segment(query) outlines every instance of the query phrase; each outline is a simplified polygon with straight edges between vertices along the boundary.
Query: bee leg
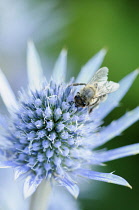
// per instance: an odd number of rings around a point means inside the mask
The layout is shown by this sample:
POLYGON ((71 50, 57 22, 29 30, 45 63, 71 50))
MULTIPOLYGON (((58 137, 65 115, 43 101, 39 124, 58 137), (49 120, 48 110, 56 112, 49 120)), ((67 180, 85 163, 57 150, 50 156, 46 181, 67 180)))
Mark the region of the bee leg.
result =
POLYGON ((90 106, 88 110, 89 114, 96 108, 98 107, 99 103, 97 103, 95 104, 91 106, 90 106))
POLYGON ((93 111, 94 108, 97 108, 100 102, 100 98, 99 97, 95 103, 90 105, 88 110, 89 114, 93 111))
POLYGON ((86 83, 74 83, 68 86, 77 86, 82 85, 86 85, 86 83))
POLYGON ((89 115, 93 110, 93 107, 89 107, 88 110, 89 115))

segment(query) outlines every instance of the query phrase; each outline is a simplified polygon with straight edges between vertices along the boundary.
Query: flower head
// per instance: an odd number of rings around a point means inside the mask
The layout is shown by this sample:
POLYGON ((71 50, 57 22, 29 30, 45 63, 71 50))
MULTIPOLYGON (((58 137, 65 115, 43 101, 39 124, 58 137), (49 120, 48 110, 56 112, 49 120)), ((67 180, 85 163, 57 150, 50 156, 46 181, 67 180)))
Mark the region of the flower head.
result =
MULTIPOLYGON (((108 98, 106 102, 102 103, 98 109, 94 109, 92 113, 88 114, 87 108, 80 108, 75 106, 74 99, 76 92, 76 88, 69 85, 73 82, 66 84, 64 82, 66 66, 66 52, 62 51, 54 69, 53 78, 48 82, 44 79, 40 64, 39 58, 33 44, 30 42, 28 54, 28 65, 29 87, 27 91, 22 90, 17 101, 4 75, 0 71, 0 92, 4 102, 7 107, 10 114, 8 121, 1 117, 1 124, 3 128, 3 136, 5 139, 5 144, 1 144, 1 153, 6 156, 4 160, 0 162, 0 167, 6 168, 11 167, 15 169, 15 179, 21 177, 25 177, 24 188, 24 193, 25 197, 30 196, 44 179, 56 181, 66 188, 74 197, 78 197, 79 191, 77 180, 78 176, 101 181, 109 182, 130 187, 127 181, 120 177, 111 173, 103 173, 90 170, 92 165, 101 165, 105 162, 137 153, 139 153, 139 144, 136 144, 108 151, 95 150, 98 146, 102 145, 115 136, 119 135, 126 128, 139 119, 139 107, 129 112, 103 129, 101 128, 102 120, 118 103, 130 86, 138 73, 137 70, 126 77, 120 82, 120 89, 116 92, 111 94, 108 98)), ((87 82, 94 73, 99 67, 105 54, 105 50, 101 50, 94 58, 90 60, 82 70, 76 81, 87 82)))

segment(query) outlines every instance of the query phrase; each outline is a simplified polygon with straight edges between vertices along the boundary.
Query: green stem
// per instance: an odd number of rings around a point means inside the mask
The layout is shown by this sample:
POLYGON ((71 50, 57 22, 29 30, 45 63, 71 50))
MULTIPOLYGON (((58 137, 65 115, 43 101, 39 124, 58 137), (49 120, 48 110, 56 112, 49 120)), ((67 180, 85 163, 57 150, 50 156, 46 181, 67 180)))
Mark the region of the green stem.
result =
POLYGON ((39 186, 36 191, 32 196, 30 205, 30 209, 28 210, 46 210, 48 208, 51 191, 50 181, 49 183, 49 181, 43 180, 41 184, 39 186))

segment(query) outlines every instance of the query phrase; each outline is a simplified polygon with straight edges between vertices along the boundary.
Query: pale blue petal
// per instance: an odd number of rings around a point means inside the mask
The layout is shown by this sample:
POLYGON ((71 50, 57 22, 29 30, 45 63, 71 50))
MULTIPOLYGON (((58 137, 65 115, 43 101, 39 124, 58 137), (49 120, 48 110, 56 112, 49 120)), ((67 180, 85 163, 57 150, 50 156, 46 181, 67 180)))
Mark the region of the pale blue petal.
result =
POLYGON ((103 61, 106 54, 106 50, 104 49, 101 50, 94 56, 82 67, 80 72, 77 77, 76 82, 77 83, 88 83, 94 74, 96 70, 97 71, 99 69, 103 61))
POLYGON ((13 146, 12 142, 7 139, 4 138, 2 134, 0 136, 0 149, 2 153, 2 155, 3 153, 5 157, 9 157, 9 154, 11 157, 10 153, 11 154, 10 148, 13 146), (6 156, 7 153, 8 156, 6 156), (8 151, 7 149, 8 147, 8 151))
POLYGON ((97 157, 100 161, 105 162, 121 158, 133 155, 139 154, 139 143, 135 144, 131 144, 133 145, 124 146, 116 149, 114 149, 107 151, 102 152, 98 152, 98 154, 96 154, 96 159, 97 157))
POLYGON ((67 178, 65 177, 63 177, 56 180, 69 191, 74 197, 75 198, 77 198, 79 194, 79 189, 77 185, 73 182, 67 178))
POLYGON ((11 161, 1 161, 0 164, 0 168, 11 168, 17 166, 16 164, 11 161))
POLYGON ((101 103, 98 109, 95 109, 92 113, 92 119, 96 120, 100 120, 104 118, 116 107, 117 107, 120 101, 124 96, 128 90, 131 86, 137 76, 139 72, 138 70, 136 70, 134 71, 125 77, 119 82, 120 86, 120 87, 117 91, 110 94, 105 102, 101 103))
POLYGON ((6 107, 7 107, 7 110, 11 113, 13 113, 17 107, 17 102, 14 94, 5 76, 1 70, 0 71, 0 94, 6 107))
POLYGON ((6 128, 7 126, 7 121, 8 121, 7 117, 1 114, 0 115, 0 128, 6 128))
POLYGON ((28 44, 27 57, 27 71, 28 75, 29 87, 32 89, 36 88, 36 89, 40 88, 40 85, 44 79, 43 75, 43 71, 41 65, 40 59, 33 42, 31 40, 28 44))
POLYGON ((53 72, 52 77, 57 83, 65 82, 66 76, 67 60, 67 51, 64 49, 63 49, 60 54, 55 64, 53 72))
POLYGON ((43 180, 39 179, 37 179, 34 175, 34 177, 30 175, 31 176, 29 176, 25 179, 23 191, 24 195, 24 198, 26 198, 30 196, 34 193, 38 186, 41 182, 43 180))
POLYGON ((119 176, 115 175, 112 173, 103 173, 89 170, 83 169, 78 169, 77 171, 76 169, 76 174, 83 177, 90 179, 101 181, 115 184, 122 185, 127 187, 132 188, 126 180, 119 176))
POLYGON ((23 174, 27 173, 30 169, 29 167, 25 166, 23 166, 19 167, 21 166, 17 167, 16 166, 14 178, 16 180, 17 179, 23 174))
POLYGON ((139 107, 138 107, 133 110, 128 112, 123 116, 117 120, 113 121, 111 124, 106 127, 101 131, 92 135, 92 146, 95 147, 99 146, 107 142, 116 136, 120 135, 122 131, 123 131, 133 124, 134 123, 139 120, 139 107))
POLYGON ((9 147, 9 149, 12 144, 12 142, 5 138, 4 139, 5 131, 6 127, 7 129, 8 123, 8 118, 5 116, 1 114, 0 115, 0 133, 1 131, 0 136, 0 144, 1 150, 0 148, 1 152, 3 147, 4 148, 7 149, 5 148, 9 147))
MULTIPOLYGON (((87 148, 83 149, 79 148, 81 149, 76 150, 71 152, 71 157, 74 159, 82 159, 86 162, 85 163, 96 165, 102 165, 102 163, 99 159, 94 152, 95 151, 91 151, 90 148, 88 150, 87 148)), ((86 139, 83 140, 86 141, 86 139)))

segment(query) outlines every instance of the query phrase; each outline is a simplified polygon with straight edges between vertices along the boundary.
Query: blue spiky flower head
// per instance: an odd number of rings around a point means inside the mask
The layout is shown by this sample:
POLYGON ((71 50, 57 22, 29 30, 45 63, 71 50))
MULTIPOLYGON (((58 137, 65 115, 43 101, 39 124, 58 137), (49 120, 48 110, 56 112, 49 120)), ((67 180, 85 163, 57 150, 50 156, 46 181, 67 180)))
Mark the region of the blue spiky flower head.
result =
MULTIPOLYGON (((117 106, 120 100, 131 85, 138 73, 137 70, 124 78, 120 83, 120 89, 109 96, 106 102, 102 103, 98 109, 94 109, 92 113, 88 114, 87 108, 76 108, 74 101, 74 97, 76 93, 76 88, 69 85, 73 82, 65 83, 66 65, 66 50, 62 51, 54 68, 52 78, 49 82, 44 79, 39 59, 33 43, 30 42, 28 52, 28 70, 29 86, 27 90, 21 90, 18 99, 16 99, 4 75, 0 71, 0 92, 3 100, 8 109, 9 113, 8 119, 1 116, 1 123, 3 130, 2 134, 5 139, 5 144, 1 141, 1 152, 5 158, 0 163, 0 168, 7 168, 11 167, 15 169, 15 178, 24 177, 24 196, 27 197, 33 193, 44 179, 50 181, 54 180, 63 186, 76 198, 80 192, 77 184, 78 176, 101 181, 109 182, 130 187, 126 180, 112 173, 103 173, 90 170, 92 165, 101 165, 105 162, 126 156, 139 153, 139 144, 135 144, 112 150, 95 150, 97 147, 102 145, 115 136, 119 135, 122 131, 139 119, 139 108, 134 109, 123 116, 106 127, 101 128, 102 120, 113 108, 117 106)), ((105 55, 105 50, 102 50, 92 58, 82 69, 75 82, 88 82, 100 65, 105 55)))

